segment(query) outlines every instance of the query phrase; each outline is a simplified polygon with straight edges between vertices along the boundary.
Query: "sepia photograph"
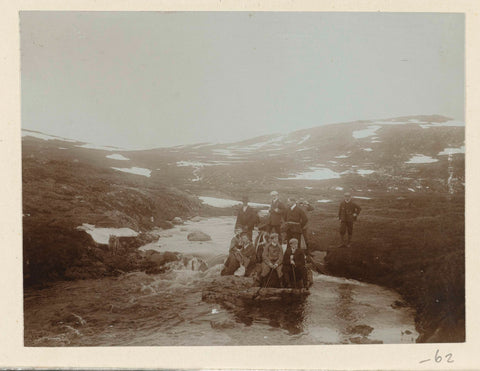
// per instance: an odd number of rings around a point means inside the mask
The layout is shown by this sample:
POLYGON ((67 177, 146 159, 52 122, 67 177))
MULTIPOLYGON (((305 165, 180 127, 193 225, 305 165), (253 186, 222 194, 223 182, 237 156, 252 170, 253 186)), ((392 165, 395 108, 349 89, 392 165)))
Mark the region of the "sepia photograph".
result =
MULTIPOLYGON (((27 11, 19 11, 21 130, 23 337, 24 347, 335 345, 382 344, 460 343, 466 342, 465 223, 465 14, 459 13, 188 11, 27 11)), ((425 365, 435 364, 434 352, 425 356, 425 365)), ((447 363, 453 356, 441 353, 447 363)))

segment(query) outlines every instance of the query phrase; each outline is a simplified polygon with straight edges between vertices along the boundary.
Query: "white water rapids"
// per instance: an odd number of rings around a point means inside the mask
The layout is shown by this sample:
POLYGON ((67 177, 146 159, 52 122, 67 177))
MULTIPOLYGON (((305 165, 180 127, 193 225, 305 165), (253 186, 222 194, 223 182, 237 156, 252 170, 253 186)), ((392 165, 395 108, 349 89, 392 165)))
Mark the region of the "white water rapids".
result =
POLYGON ((205 219, 162 232, 159 242, 143 247, 160 251, 177 251, 189 257, 182 263, 176 261, 167 273, 150 275, 140 272, 124 274, 118 277, 55 283, 45 289, 26 289, 24 294, 25 346, 45 346, 178 345, 276 345, 357 343, 362 342, 413 343, 418 335, 414 327, 413 311, 408 308, 397 308, 393 303, 401 298, 398 294, 381 287, 350 280, 322 275, 316 275, 308 297, 303 301, 296 303, 265 303, 235 311, 225 309, 221 305, 203 302, 200 297, 205 284, 218 276, 227 253, 235 219, 229 217, 205 219), (212 242, 189 242, 185 236, 196 228, 212 236, 212 242), (207 262, 209 268, 204 272, 197 270, 199 258, 207 262))

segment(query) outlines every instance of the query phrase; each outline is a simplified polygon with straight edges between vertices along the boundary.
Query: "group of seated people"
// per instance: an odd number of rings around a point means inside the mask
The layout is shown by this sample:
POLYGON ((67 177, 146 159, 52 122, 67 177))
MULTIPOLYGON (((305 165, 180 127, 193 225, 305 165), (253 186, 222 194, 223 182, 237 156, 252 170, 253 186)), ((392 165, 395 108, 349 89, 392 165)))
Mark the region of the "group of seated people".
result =
POLYGON ((258 286, 265 287, 308 288, 310 284, 306 264, 306 250, 299 247, 299 242, 297 238, 291 238, 288 242, 286 249, 282 248, 279 234, 275 231, 270 233, 261 229, 253 245, 248 232, 237 229, 231 243, 228 257, 222 270, 221 275, 242 275, 254 278, 258 286))

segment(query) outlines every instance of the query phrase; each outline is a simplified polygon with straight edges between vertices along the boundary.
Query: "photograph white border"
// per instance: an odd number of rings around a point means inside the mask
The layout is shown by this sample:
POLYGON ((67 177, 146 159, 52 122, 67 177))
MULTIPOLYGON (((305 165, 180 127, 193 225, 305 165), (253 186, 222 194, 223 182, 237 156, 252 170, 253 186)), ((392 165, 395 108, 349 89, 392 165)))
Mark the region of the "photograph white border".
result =
POLYGON ((2 40, 0 51, 0 105, 1 119, 0 142, 0 171, 2 178, 0 185, 0 236, 1 292, 2 304, 0 308, 0 367, 68 367, 125 368, 264 369, 395 370, 480 370, 480 331, 478 289, 480 281, 480 251, 478 246, 480 211, 479 193, 474 191, 479 181, 476 159, 480 157, 479 143, 480 133, 478 119, 480 96, 479 92, 480 0, 463 0, 389 0, 306 0, 302 1, 246 0, 168 0, 161 1, 149 0, 85 0, 73 1, 57 0, 4 1, 0 3, 0 33, 2 40), (23 312, 21 171, 20 92, 19 10, 148 11, 350 11, 377 12, 434 12, 465 13, 466 34, 466 247, 467 339, 465 343, 443 344, 347 345, 284 346, 266 346, 136 347, 85 347, 55 348, 23 346, 23 312), (434 355, 438 348, 442 354, 452 352, 454 363, 419 362, 434 355))

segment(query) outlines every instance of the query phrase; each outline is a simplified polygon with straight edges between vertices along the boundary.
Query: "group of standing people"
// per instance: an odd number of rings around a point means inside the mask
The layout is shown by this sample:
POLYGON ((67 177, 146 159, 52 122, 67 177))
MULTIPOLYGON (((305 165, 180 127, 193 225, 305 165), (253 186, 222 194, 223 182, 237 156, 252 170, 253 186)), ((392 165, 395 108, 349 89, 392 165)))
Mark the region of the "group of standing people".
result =
MULTIPOLYGON (((262 287, 268 287, 271 282, 272 275, 276 275, 279 287, 303 288, 310 286, 307 264, 309 257, 306 237, 308 218, 305 209, 310 207, 308 203, 298 202, 294 197, 288 197, 286 205, 280 201, 278 192, 271 191, 272 200, 269 209, 267 222, 262 224, 256 210, 249 206, 247 197, 243 197, 242 206, 238 213, 235 228, 235 234, 231 242, 229 254, 221 275, 237 275, 254 276, 262 287), (258 235, 253 243, 253 231, 256 225, 258 229, 258 235)), ((362 209, 352 201, 350 193, 345 193, 344 198, 339 207, 340 233, 342 243, 341 247, 349 247, 353 230, 353 223, 362 209), (349 233, 345 242, 345 233, 349 233)))

